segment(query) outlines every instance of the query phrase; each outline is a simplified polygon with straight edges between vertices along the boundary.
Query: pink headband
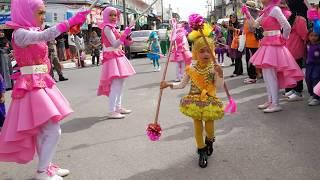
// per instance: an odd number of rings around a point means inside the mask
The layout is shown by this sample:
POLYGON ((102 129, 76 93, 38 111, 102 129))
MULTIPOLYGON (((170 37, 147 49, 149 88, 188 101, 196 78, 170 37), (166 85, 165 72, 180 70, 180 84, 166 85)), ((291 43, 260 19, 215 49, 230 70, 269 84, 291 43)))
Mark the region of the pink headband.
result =
POLYGON ((36 21, 35 18, 35 13, 38 8, 42 6, 44 6, 44 4, 43 0, 12 0, 11 3, 11 21, 9 21, 5 24, 15 29, 20 28, 24 28, 37 27, 36 21))

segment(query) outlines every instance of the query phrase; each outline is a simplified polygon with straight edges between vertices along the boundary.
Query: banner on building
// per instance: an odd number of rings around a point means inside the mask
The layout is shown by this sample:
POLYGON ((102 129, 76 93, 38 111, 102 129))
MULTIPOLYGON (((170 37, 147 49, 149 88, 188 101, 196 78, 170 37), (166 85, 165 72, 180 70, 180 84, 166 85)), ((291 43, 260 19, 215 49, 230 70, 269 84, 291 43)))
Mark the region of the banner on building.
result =
POLYGON ((10 15, 11 11, 10 13, 10 6, 8 5, 0 5, 0 24, 5 24, 6 22, 11 20, 10 15))

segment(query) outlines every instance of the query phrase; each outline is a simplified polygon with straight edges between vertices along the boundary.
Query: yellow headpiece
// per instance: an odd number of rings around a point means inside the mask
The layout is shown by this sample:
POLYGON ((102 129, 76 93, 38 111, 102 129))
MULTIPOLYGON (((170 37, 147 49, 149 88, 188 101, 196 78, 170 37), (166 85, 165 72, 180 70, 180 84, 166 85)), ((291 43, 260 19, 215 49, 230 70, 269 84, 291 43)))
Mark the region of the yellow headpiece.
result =
MULTIPOLYGON (((201 48, 206 47, 206 44, 204 40, 201 36, 201 33, 198 31, 193 30, 188 36, 188 39, 193 42, 192 51, 192 55, 194 60, 199 60, 199 58, 198 54, 201 48)), ((202 31, 205 36, 206 39, 211 47, 211 51, 212 49, 214 54, 215 47, 214 42, 212 38, 210 36, 213 29, 209 24, 205 23, 202 31)))

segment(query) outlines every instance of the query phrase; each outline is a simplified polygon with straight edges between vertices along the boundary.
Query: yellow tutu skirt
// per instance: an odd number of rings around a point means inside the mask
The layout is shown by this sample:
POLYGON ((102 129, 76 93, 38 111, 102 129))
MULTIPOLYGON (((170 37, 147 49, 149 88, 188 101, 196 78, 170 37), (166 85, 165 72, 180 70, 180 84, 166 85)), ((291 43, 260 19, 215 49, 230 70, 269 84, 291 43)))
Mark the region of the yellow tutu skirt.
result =
POLYGON ((205 101, 201 101, 200 99, 200 95, 186 95, 181 99, 180 104, 180 111, 185 115, 190 117, 194 119, 206 121, 210 121, 222 119, 224 115, 224 111, 223 104, 219 98, 215 97, 208 96, 208 97, 205 101))

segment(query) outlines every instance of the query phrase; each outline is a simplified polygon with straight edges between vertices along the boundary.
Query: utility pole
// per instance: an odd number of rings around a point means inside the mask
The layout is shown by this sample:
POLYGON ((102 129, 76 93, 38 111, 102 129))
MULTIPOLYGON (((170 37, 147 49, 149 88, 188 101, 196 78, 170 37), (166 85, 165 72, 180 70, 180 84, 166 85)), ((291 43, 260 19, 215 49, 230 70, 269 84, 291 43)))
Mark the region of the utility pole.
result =
MULTIPOLYGON (((124 24, 123 28, 124 30, 127 26, 128 25, 127 20, 126 5, 126 0, 123 0, 123 16, 124 24)), ((131 55, 130 48, 125 46, 125 52, 128 59, 131 59, 131 55)))
POLYGON ((161 0, 161 9, 162 13, 161 18, 163 24, 164 18, 164 13, 163 15, 164 11, 163 0, 161 0))
POLYGON ((123 0, 123 15, 124 25, 124 29, 127 25, 127 19, 126 6, 126 0, 123 0))

